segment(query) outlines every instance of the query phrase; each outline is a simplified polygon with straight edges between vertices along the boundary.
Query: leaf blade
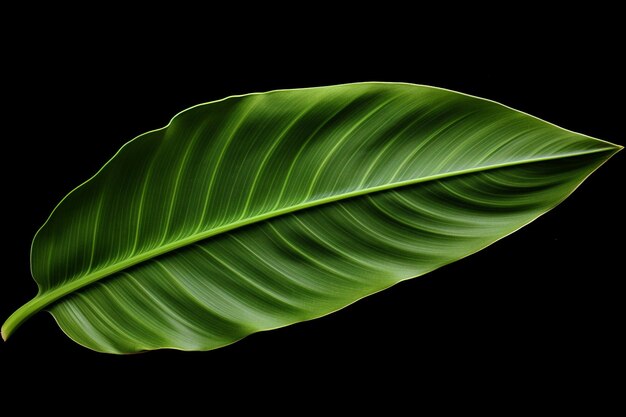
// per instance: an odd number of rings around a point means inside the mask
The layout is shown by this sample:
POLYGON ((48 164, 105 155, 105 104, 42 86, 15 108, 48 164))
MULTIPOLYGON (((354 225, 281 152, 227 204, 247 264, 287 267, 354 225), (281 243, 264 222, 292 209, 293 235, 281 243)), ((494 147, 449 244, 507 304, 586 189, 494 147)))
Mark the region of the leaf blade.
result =
MULTIPOLYGON (((297 210, 312 209, 327 204, 342 204, 342 200, 383 192, 390 189, 428 182, 443 181, 460 173, 467 175, 486 170, 489 166, 482 166, 475 161, 493 165, 490 169, 494 170, 526 163, 531 164, 544 160, 559 160, 577 153, 613 153, 617 148, 610 144, 566 131, 497 104, 441 90, 424 87, 372 83, 367 85, 342 86, 314 89, 317 97, 309 99, 312 90, 298 90, 255 95, 253 103, 237 108, 240 102, 226 109, 225 114, 240 114, 226 132, 218 128, 225 123, 207 127, 206 119, 217 118, 212 108, 209 117, 204 113, 199 127, 189 130, 195 116, 193 112, 181 113, 182 118, 176 119, 163 131, 154 131, 153 137, 160 138, 160 147, 147 152, 142 148, 140 153, 160 159, 161 172, 181 172, 187 157, 204 172, 213 172, 206 197, 195 204, 202 208, 201 202, 216 201, 216 196, 226 197, 224 205, 209 203, 216 211, 209 214, 205 211, 191 218, 209 216, 210 233, 200 236, 181 238, 180 227, 175 225, 171 235, 176 238, 168 243, 166 237, 170 232, 171 224, 145 238, 125 236, 126 246, 136 248, 137 241, 148 241, 142 248, 143 252, 130 263, 118 262, 116 267, 106 266, 85 281, 88 286, 104 277, 170 252, 174 253, 185 246, 246 226, 278 218, 292 212, 295 206, 297 210), (261 195, 257 201, 252 197, 258 174, 250 176, 249 172, 259 172, 267 166, 274 167, 268 171, 289 173, 283 183, 269 182, 272 186, 265 185, 266 189, 280 188, 280 198, 272 203, 261 195), (191 152, 193 143, 185 147, 180 145, 181 131, 187 129, 189 137, 207 137, 207 131, 215 133, 215 142, 224 144, 215 152, 191 152), (287 135, 287 142, 293 145, 298 137, 284 134, 291 130, 309 134, 299 147, 288 148, 275 141, 265 144, 259 141, 275 131, 282 140, 287 135), (316 108, 315 102, 325 103, 341 95, 341 100, 321 110, 314 117, 295 119, 284 114, 306 114, 302 107, 316 108), (178 153, 183 148, 182 158, 178 158, 178 167, 170 167, 163 155, 178 153), (285 195, 289 196, 287 208, 263 213, 263 208, 280 206, 280 199, 285 195), (300 107, 293 105, 291 95, 296 92, 307 97, 300 107), (198 163, 199 158, 207 154, 218 161, 216 165, 198 163), (411 103, 417 92, 432 99, 411 103), (270 127, 268 120, 276 120, 276 114, 282 116, 283 122, 270 127), (320 159, 324 162, 318 165, 313 176, 305 175, 320 159), (411 136, 406 133, 414 123, 418 128, 418 133, 411 136), (216 179, 222 171, 228 173, 237 172, 232 177, 216 179), (281 148, 280 158, 271 159, 268 155, 281 148), (472 168, 463 167, 463 159, 472 161, 472 168), (399 105, 380 114, 376 113, 392 104, 399 105), (251 109, 261 112, 250 122, 251 109), (489 129, 484 128, 485 111, 488 113, 489 129), (253 152, 267 145, 271 152, 253 152), (230 164, 226 170, 218 166, 223 160, 230 164), (424 167, 423 161, 430 159, 437 162, 424 167), (361 115, 357 122, 346 123, 356 115, 361 115), (524 154, 533 156, 525 162, 520 156, 524 154), (323 133, 324 141, 316 141, 319 132, 323 133), (389 146, 389 136, 396 138, 393 146, 389 146), (303 158, 302 168, 294 162, 303 158), (341 149, 340 156, 332 156, 337 149, 341 149), (253 217, 245 217, 251 207, 253 217), (313 200, 306 200, 315 189, 313 200), (296 178, 295 185, 290 184, 290 178, 296 178), (455 119, 450 114, 461 111, 455 119), (503 145, 500 141, 501 137, 508 138, 503 145), (233 143, 238 144, 237 149, 229 147, 233 143), (399 174, 401 181, 392 182, 399 174), (213 187, 217 187, 215 195, 211 195, 213 187), (420 155, 417 162, 412 159, 416 155, 420 155), (255 129, 263 134, 252 134, 255 129), (382 159, 385 163, 376 168, 382 159), (296 191, 306 189, 306 194, 296 191), (465 156, 452 159, 453 155, 465 156), (238 132, 244 132, 243 136, 237 136, 238 132), (336 166, 340 169, 324 169, 336 166), (252 139, 243 143, 243 138, 252 139), (354 87, 359 87, 357 95, 354 87), (483 123, 478 129, 478 121, 483 123), (344 194, 336 194, 338 189, 344 194), (238 190, 240 195, 233 197, 238 190), (284 157, 285 153, 293 158, 284 157), (424 122, 415 123, 416 119, 424 122)), ((180 175, 170 175, 157 181, 151 196, 152 200, 169 202, 149 209, 147 214, 148 224, 156 223, 160 218, 184 219, 191 210, 189 203, 175 203, 180 175)), ((53 308, 53 313, 66 332, 68 326, 61 323, 70 319, 59 319, 56 315, 69 317, 69 313, 59 313, 69 301, 65 300, 53 308)), ((111 222, 114 230, 140 230, 139 224, 121 223, 117 219, 111 222)), ((61 265, 67 270, 54 271, 57 276, 67 277, 68 254, 61 265)), ((110 247, 120 246, 121 239, 116 235, 111 237, 110 247)), ((74 264, 84 268, 84 260, 75 254, 74 264)), ((114 249, 108 248, 107 259, 117 259, 114 249)), ((148 170, 145 156, 139 168, 144 174, 148 170)), ((127 211, 132 212, 137 203, 131 203, 127 211)), ((76 278, 68 286, 73 293, 76 278)), ((105 281, 110 287, 117 278, 105 281)), ((132 184, 131 189, 139 189, 139 184, 132 184)), ((340 304, 344 305, 352 301, 344 299, 340 304)), ((93 254, 87 268, 92 268, 93 254)), ((139 349, 154 347, 149 343, 139 349)), ((134 345, 123 346, 129 349, 136 349, 134 345)), ((358 271, 358 265, 351 265, 353 269, 358 271)), ((121 174, 113 178, 119 182, 121 174)), ((273 326, 270 319, 265 326, 273 326)), ((118 162, 124 159, 118 153, 118 162)), ((112 204, 120 204, 114 198, 112 204)), ((89 286, 83 293, 91 291, 89 286)), ((200 230, 194 223, 195 231, 200 230)), ((91 197, 86 201, 96 201, 91 197)), ((376 271, 369 271, 374 276, 376 271)), ((152 270, 152 274, 160 275, 152 270)))

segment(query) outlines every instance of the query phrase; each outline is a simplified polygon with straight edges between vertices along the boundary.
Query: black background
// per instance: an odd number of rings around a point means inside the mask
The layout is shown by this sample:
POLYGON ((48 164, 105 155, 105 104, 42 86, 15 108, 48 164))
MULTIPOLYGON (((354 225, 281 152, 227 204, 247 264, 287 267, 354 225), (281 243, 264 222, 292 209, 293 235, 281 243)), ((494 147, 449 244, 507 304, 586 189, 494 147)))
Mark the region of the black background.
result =
MULTIPOLYGON (((562 205, 514 234, 479 253, 420 278, 403 283, 324 318, 249 337, 233 345, 210 352, 161 351, 121 356, 100 354, 81 347, 65 336, 46 312, 32 317, 5 343, 0 343, 0 365, 6 379, 19 388, 21 377, 38 376, 32 391, 53 390, 58 374, 72 381, 73 389, 89 388, 111 377, 120 393, 148 386, 183 389, 199 388, 188 376, 202 379, 201 390, 236 390, 246 398, 264 388, 277 396, 286 389, 317 398, 337 395, 347 387, 356 387, 360 400, 378 398, 381 391, 408 390, 417 406, 424 393, 480 392, 479 398, 502 398, 519 405, 538 398, 559 398, 557 392, 611 395, 612 385, 606 383, 623 351, 623 291, 618 286, 623 278, 623 152, 599 169, 562 205)), ((408 30, 381 37, 371 31, 346 33, 334 38, 305 41, 298 36, 279 33, 261 41, 251 34, 243 44, 207 31, 206 42, 187 50, 177 50, 175 41, 163 36, 157 40, 147 35, 112 44, 99 38, 78 41, 80 33, 42 35, 34 44, 12 48, 6 64, 3 127, 3 207, 5 226, 4 269, 0 283, 0 320, 35 295, 36 287, 29 273, 29 246, 33 236, 63 195, 95 173, 124 143, 141 133, 164 126, 175 113, 199 103, 248 92, 362 81, 401 81, 439 86, 495 100, 572 130, 624 145, 623 106, 625 67, 611 43, 616 33, 574 34, 557 29, 547 37, 516 37, 494 30, 475 35, 469 28, 449 42, 433 45, 408 30)))

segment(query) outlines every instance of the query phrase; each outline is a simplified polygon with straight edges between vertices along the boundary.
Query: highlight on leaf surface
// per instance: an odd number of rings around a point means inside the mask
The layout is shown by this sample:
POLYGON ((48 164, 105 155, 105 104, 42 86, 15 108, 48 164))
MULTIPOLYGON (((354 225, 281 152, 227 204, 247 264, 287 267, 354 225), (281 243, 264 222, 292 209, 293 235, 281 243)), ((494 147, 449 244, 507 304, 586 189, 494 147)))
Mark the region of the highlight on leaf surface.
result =
POLYGON ((242 95, 195 106, 176 115, 166 127, 145 133, 127 143, 96 175, 64 197, 34 238, 31 256, 32 274, 39 288, 38 295, 15 312, 1 328, 4 340, 23 322, 42 309, 50 311, 63 331, 79 344, 101 352, 123 353, 164 348, 207 350, 227 345, 252 333, 320 317, 406 279, 416 277, 478 251, 537 218, 564 200, 583 180, 622 147, 561 128, 498 103, 439 88, 409 84, 373 82, 242 95))

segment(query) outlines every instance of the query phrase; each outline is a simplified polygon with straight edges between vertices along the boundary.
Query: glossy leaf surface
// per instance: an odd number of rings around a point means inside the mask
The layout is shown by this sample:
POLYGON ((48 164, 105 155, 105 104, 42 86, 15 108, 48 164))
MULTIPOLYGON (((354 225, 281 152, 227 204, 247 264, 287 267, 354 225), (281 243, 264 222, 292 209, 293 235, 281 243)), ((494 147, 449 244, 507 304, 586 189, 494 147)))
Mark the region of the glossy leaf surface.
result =
POLYGON ((24 320, 41 309, 49 309, 63 330, 75 341, 97 351, 121 353, 164 348, 206 350, 223 346, 257 331, 279 327, 324 315, 405 279, 416 277, 476 252, 530 222, 562 201, 589 175, 621 147, 566 130, 494 102, 432 87, 390 83, 362 83, 244 95, 196 106, 177 114, 167 127, 141 135, 124 146, 94 177, 70 193, 58 206, 34 239, 31 256, 32 273, 40 288, 38 296, 15 313, 2 327, 5 339, 24 320))

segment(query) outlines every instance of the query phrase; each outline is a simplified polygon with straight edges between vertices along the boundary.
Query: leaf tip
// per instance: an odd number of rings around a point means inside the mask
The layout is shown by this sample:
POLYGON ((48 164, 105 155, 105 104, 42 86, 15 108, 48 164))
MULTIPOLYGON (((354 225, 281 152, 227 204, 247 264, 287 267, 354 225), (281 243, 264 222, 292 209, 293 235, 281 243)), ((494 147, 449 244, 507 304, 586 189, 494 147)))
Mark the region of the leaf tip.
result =
POLYGON ((4 326, 3 326, 0 332, 1 334, 2 339, 6 342, 8 338, 9 335, 5 332, 5 330, 4 326))
POLYGON ((624 149, 624 146, 618 144, 607 142, 610 146, 610 147, 606 150, 611 152, 611 156, 612 156, 624 149))
POLYGON ((624 146, 614 143, 609 142, 609 143, 615 151, 616 152, 618 152, 625 148, 624 147, 624 146))

